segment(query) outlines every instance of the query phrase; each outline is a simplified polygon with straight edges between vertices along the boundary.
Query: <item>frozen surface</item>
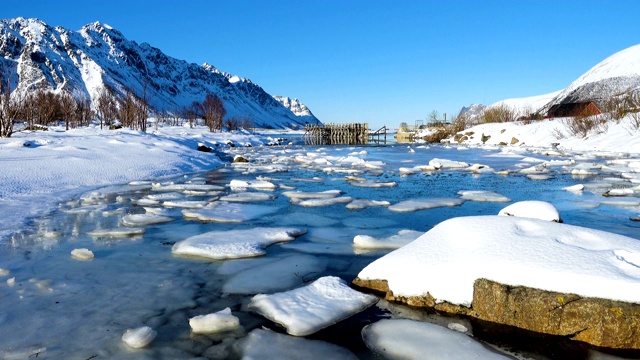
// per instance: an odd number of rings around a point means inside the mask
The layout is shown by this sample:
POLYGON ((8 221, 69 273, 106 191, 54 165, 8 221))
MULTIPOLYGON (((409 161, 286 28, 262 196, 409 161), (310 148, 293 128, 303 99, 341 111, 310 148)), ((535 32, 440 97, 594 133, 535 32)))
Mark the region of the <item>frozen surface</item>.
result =
POLYGON ((85 261, 94 259, 94 253, 90 250, 86 248, 78 248, 80 249, 75 249, 71 251, 71 256, 76 259, 78 260, 85 261))
POLYGON ((362 329, 362 336, 368 347, 378 354, 389 359, 511 359, 490 349, 468 335, 431 323, 402 319, 395 320, 381 320, 362 329))
POLYGON ((220 332, 232 330, 240 327, 240 322, 238 318, 233 315, 230 308, 225 308, 225 309, 215 313, 204 315, 199 315, 189 319, 189 324, 193 333, 203 334, 220 332))
POLYGON ((342 279, 335 277, 323 277, 306 286, 286 292, 269 295, 260 294, 253 297, 249 305, 250 309, 285 327, 288 333, 295 336, 306 336, 338 322, 369 307, 377 301, 377 297, 358 292, 350 288, 342 279))
POLYGON ((473 282, 479 278, 485 278, 509 285, 520 285, 552 291, 640 303, 640 265, 634 255, 625 257, 615 255, 623 251, 627 254, 640 254, 640 242, 628 237, 602 231, 533 219, 502 216, 476 216, 454 218, 441 223, 413 242, 375 261, 361 271, 358 276, 362 279, 374 279, 387 280, 391 291, 400 296, 418 296, 428 292, 438 300, 470 306, 473 295, 473 282), (442 276, 424 277, 426 273, 442 274, 442 276))
POLYGON ((505 216, 511 216, 529 218, 555 222, 562 222, 560 214, 556 207, 552 203, 541 201, 530 200, 528 201, 523 201, 517 202, 506 207, 499 212, 498 215, 505 216))
POLYGON ((476 190, 466 190, 458 192, 462 199, 466 200, 482 202, 510 202, 511 199, 503 195, 499 194, 494 191, 476 190))
POLYGON ((143 226, 159 224, 169 222, 175 220, 172 218, 167 216, 148 214, 131 214, 123 217, 122 220, 123 225, 128 226, 134 227, 139 226, 143 226))
POLYGON ((244 230, 213 231, 191 237, 184 240, 173 245, 172 249, 172 253, 176 255, 202 257, 212 259, 231 259, 260 256, 265 254, 265 248, 270 245, 280 242, 291 241, 297 237, 306 233, 306 230, 295 228, 253 228, 244 230))
POLYGON ((132 227, 130 228, 124 228, 102 229, 98 229, 91 231, 87 232, 87 235, 98 238, 103 237, 114 238, 129 237, 143 235, 147 230, 143 228, 136 228, 132 227))
POLYGON ((244 360, 264 360, 297 359, 324 360, 328 359, 343 360, 354 360, 358 359, 355 355, 348 350, 333 344, 317 340, 308 340, 303 338, 286 335, 267 330, 259 329, 255 329, 237 345, 244 360))

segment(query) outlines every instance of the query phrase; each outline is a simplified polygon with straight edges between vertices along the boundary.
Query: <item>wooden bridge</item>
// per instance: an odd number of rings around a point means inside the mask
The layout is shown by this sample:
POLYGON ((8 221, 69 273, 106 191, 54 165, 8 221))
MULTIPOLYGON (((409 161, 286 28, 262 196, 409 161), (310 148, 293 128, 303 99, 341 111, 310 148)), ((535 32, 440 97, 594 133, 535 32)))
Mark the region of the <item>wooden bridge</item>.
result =
POLYGON ((374 132, 369 132, 368 123, 350 123, 348 124, 332 124, 316 125, 306 124, 303 138, 307 144, 314 145, 341 144, 368 144, 371 136, 377 136, 380 141, 380 136, 384 135, 384 140, 386 143, 386 126, 374 132))

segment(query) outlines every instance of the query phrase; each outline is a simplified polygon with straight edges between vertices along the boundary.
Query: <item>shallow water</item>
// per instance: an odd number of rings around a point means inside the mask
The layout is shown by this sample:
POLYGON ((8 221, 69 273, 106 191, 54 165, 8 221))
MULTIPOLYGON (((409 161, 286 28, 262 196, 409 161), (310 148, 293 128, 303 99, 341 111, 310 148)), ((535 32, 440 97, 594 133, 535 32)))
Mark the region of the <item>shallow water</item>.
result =
MULTIPOLYGON (((354 236, 361 234, 387 238, 402 229, 426 231, 441 221, 458 216, 496 214, 508 204, 468 201, 460 206, 401 213, 393 212, 382 206, 349 211, 343 204, 320 207, 305 207, 291 203, 281 192, 289 190, 310 192, 338 190, 355 199, 387 200, 392 204, 412 198, 457 198, 459 190, 491 190, 517 201, 524 200, 542 200, 551 202, 559 209, 564 222, 640 238, 640 224, 628 219, 638 214, 638 207, 599 205, 605 188, 597 187, 577 195, 561 189, 579 183, 593 183, 621 175, 601 172, 587 177, 575 177, 570 174, 571 167, 550 166, 551 180, 531 180, 523 174, 497 175, 492 172, 476 174, 461 169, 446 169, 401 176, 399 168, 425 165, 435 158, 483 164, 497 170, 515 171, 537 164, 520 162, 529 155, 544 160, 564 160, 570 157, 554 158, 529 152, 501 157, 498 149, 466 149, 408 145, 308 147, 294 145, 286 147, 235 148, 219 155, 231 159, 240 153, 250 161, 243 165, 228 165, 207 173, 185 175, 171 180, 175 183, 206 184, 225 186, 221 193, 180 195, 188 201, 214 201, 218 196, 238 192, 227 185, 233 180, 266 180, 281 187, 271 191, 248 189, 275 195, 275 200, 254 203, 278 209, 274 213, 239 223, 200 222, 183 219, 179 209, 168 209, 174 221, 145 227, 145 235, 122 238, 93 238, 86 233, 94 230, 120 227, 123 215, 145 213, 144 207, 137 202, 148 195, 157 193, 150 184, 120 185, 99 189, 60 205, 60 209, 34 222, 33 230, 1 245, 0 268, 10 270, 10 274, 0 278, 0 358, 55 358, 78 359, 101 358, 234 358, 233 344, 255 328, 266 327, 284 333, 281 328, 247 309, 246 304, 255 293, 287 290, 326 275, 338 276, 350 283, 362 268, 388 251, 358 251, 351 246, 354 236), (241 260, 216 261, 172 256, 172 245, 191 236, 214 230, 249 229, 259 226, 290 226, 306 228, 309 232, 293 241, 269 246, 265 256, 241 260), (219 311, 227 307, 239 318, 243 329, 215 336, 192 335, 189 328, 188 318, 219 311), (159 334, 151 346, 142 350, 130 350, 120 339, 126 329, 144 326, 152 326, 159 334), (348 175, 379 182, 397 182, 396 187, 366 188, 353 186, 344 178, 348 175), (74 248, 90 248, 96 256, 92 261, 77 261, 69 255, 74 248), (355 158, 366 162, 349 165, 355 158), (15 283, 11 285, 5 280, 15 277, 15 283)), ((430 314, 383 302, 362 313, 310 336, 346 347, 360 358, 378 358, 361 342, 360 329, 365 325, 384 317, 406 317, 446 324, 465 320, 430 314)), ((515 344, 483 333, 482 339, 503 345, 521 358, 553 358, 549 350, 515 344)), ((595 158, 587 162, 604 164, 607 158, 595 158)), ((571 348, 568 353, 584 353, 571 348)), ((609 187, 631 186, 618 183, 609 187)))

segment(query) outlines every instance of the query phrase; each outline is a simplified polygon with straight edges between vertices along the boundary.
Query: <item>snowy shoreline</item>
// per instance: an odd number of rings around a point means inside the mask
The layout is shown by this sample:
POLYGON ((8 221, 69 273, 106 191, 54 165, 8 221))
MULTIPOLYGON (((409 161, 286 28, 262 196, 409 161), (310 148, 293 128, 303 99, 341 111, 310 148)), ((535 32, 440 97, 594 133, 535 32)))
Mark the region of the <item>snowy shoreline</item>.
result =
POLYGON ((231 133, 212 133, 203 127, 166 127, 146 133, 124 129, 116 130, 102 130, 96 126, 66 131, 53 126, 49 131, 17 132, 10 138, 0 139, 0 217, 0 242, 4 242, 7 238, 24 230, 28 225, 29 219, 45 215, 54 210, 59 203, 102 186, 126 184, 132 181, 163 178, 216 169, 224 163, 212 152, 208 153, 195 150, 200 144, 211 147, 226 146, 230 142, 240 146, 249 144, 262 145, 266 137, 243 132, 231 133))

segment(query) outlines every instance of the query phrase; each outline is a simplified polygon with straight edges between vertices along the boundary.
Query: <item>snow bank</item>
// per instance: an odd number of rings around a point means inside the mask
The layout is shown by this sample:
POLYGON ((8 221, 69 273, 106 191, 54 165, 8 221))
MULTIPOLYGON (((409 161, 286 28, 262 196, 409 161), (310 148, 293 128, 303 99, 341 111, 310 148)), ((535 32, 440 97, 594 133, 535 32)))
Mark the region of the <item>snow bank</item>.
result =
POLYGON ((289 334, 296 336, 304 336, 309 335, 349 317, 367 308, 377 301, 377 297, 359 292, 352 289, 340 278, 330 276, 321 278, 304 287, 286 292, 269 295, 260 294, 253 297, 249 305, 250 309, 259 313, 269 319, 284 326, 289 334))
POLYGON ((420 296, 428 292, 438 300, 466 306, 471 305, 474 281, 479 278, 485 278, 509 285, 521 285, 551 291, 576 294, 586 297, 597 297, 639 303, 640 299, 640 244, 636 239, 603 231, 534 219, 500 216, 473 216, 455 218, 442 222, 416 240, 375 261, 362 270, 358 276, 362 280, 387 280, 389 288, 397 296, 420 296), (423 274, 436 274, 429 277, 423 274))

